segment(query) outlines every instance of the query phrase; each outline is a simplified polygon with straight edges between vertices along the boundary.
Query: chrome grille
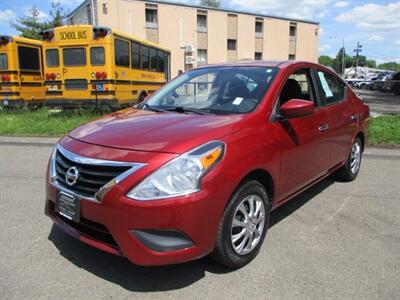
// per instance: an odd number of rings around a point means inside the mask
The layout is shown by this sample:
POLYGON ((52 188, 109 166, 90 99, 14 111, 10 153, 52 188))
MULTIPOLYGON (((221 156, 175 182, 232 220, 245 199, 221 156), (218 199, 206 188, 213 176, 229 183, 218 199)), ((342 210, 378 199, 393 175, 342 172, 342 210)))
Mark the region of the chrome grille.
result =
POLYGON ((64 149, 58 145, 56 151, 53 157, 53 167, 54 179, 57 184, 70 191, 80 196, 94 200, 98 200, 96 194, 107 186, 107 190, 124 178, 140 168, 145 164, 137 163, 128 163, 100 160, 83 157, 72 153, 64 149), (67 181, 66 174, 73 166, 77 169, 79 173, 78 177, 75 183, 71 185, 67 181))

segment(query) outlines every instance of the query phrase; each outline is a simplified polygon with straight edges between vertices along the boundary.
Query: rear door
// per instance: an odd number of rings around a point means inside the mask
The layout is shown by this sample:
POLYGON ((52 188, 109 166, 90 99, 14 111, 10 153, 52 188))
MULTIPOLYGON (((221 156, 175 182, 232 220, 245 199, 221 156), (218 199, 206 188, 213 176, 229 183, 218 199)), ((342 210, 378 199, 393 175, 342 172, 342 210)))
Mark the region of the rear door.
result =
POLYGON ((315 72, 317 80, 319 93, 322 101, 322 110, 325 111, 329 118, 329 128, 327 137, 331 145, 330 167, 333 167, 346 160, 348 157, 353 138, 357 129, 358 115, 356 109, 348 98, 347 85, 335 74, 320 69, 316 69, 315 72))
POLYGON ((314 84, 315 80, 313 77, 309 68, 302 68, 291 74, 281 92, 279 99, 278 107, 284 103, 294 98, 301 99, 314 102, 316 107, 312 115, 304 117, 278 121, 276 129, 280 143, 281 155, 281 162, 279 188, 279 198, 283 200, 328 172, 330 153, 330 145, 326 138, 328 133, 327 128, 329 120, 327 113, 321 108, 314 84))
POLYGON ((80 46, 64 47, 62 49, 62 75, 64 82, 64 86, 65 92, 69 95, 74 99, 90 99, 89 85, 88 78, 90 77, 89 73, 88 64, 89 60, 88 46, 78 45, 80 46))

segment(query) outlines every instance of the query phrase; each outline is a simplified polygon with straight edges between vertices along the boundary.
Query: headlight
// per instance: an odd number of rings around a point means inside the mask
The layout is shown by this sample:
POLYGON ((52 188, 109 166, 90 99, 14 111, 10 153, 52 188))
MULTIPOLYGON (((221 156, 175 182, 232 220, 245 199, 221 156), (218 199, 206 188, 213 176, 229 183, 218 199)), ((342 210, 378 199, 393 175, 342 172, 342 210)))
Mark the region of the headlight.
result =
POLYGON ((215 166, 222 158, 225 150, 225 144, 219 141, 212 141, 194 149, 176 158, 159 169, 152 174, 130 191, 127 195, 130 198, 143 201, 161 199, 179 196, 186 195, 199 191, 201 178, 215 166))

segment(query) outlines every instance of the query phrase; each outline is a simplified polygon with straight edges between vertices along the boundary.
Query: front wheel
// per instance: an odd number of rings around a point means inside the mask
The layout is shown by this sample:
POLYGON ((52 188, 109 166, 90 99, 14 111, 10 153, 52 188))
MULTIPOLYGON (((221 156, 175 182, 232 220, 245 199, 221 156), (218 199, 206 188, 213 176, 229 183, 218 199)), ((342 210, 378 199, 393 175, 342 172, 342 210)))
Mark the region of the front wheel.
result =
POLYGON ((264 240, 269 223, 270 211, 270 202, 264 186, 257 181, 253 180, 245 182, 241 185, 232 197, 223 215, 217 235, 215 251, 210 256, 218 262, 232 268, 240 268, 247 264, 256 257, 264 240))
POLYGON ((360 168, 362 156, 362 148, 363 146, 360 138, 356 137, 351 148, 351 150, 348 159, 343 167, 338 171, 336 175, 337 179, 341 180, 342 181, 353 181, 357 176, 360 168))

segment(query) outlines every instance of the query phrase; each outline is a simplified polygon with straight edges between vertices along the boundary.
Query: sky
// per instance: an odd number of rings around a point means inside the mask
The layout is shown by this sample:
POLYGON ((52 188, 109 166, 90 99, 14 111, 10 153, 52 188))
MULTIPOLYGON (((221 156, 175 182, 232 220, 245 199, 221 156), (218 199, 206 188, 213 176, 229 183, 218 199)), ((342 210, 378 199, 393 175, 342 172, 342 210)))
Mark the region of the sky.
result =
MULTIPOLYGON (((352 56, 358 41, 362 44, 362 55, 366 55, 370 59, 374 59, 379 63, 390 61, 396 61, 400 63, 400 1, 390 0, 222 0, 222 7, 236 10, 253 12, 284 17, 318 21, 320 25, 320 55, 328 55, 334 57, 342 46, 344 40, 346 52, 352 56)), ((33 3, 40 9, 40 18, 47 19, 52 0, 1 0, 0 9, 0 34, 17 34, 10 25, 10 21, 23 14, 27 14, 33 3)), ((72 10, 80 4, 83 0, 55 0, 63 5, 66 10, 72 10)), ((193 1, 181 0, 174 0, 178 2, 194 3, 193 1)))

